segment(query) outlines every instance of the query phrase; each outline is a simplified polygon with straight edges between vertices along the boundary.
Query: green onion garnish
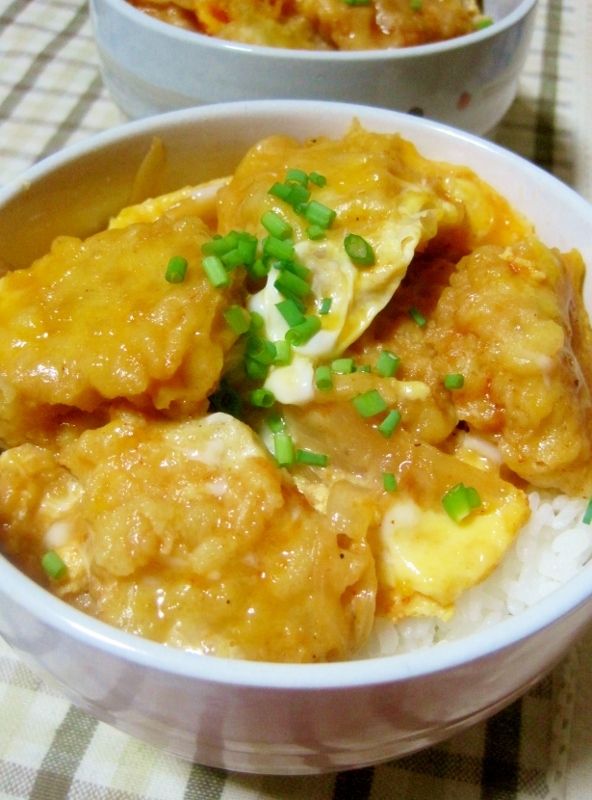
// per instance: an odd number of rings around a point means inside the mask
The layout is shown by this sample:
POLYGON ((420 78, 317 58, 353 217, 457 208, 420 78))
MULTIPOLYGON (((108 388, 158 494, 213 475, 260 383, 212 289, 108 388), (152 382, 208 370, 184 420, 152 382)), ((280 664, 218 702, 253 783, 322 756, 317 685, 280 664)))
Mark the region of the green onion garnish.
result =
POLYGON ((247 341, 246 354, 250 358, 263 364, 270 365, 274 360, 276 356, 276 348, 274 343, 258 335, 251 335, 247 341))
POLYGON ((283 261, 289 261, 293 259, 295 255, 294 247, 292 241, 285 239, 280 239, 273 236, 269 236, 263 239, 262 244, 263 255, 269 257, 277 258, 283 261))
POLYGON ((327 180, 325 176, 316 172, 311 172, 308 177, 310 181, 319 187, 323 188, 327 184, 327 180))
POLYGON ((291 187, 285 184, 286 183, 275 182, 272 186, 268 191, 268 195, 269 194, 285 201, 287 201, 288 197, 290 193, 291 187))
POLYGON ((219 257, 229 252, 237 247, 239 239, 238 232, 232 231, 225 236, 215 235, 211 241, 202 244, 201 249, 203 255, 215 255, 219 257))
POLYGON ((321 226, 317 225, 310 225, 306 230, 307 235, 311 240, 315 241, 323 239, 326 237, 325 230, 321 226))
POLYGON ((48 550, 43 556, 41 560, 42 567, 51 578, 55 580, 59 580, 65 576, 67 572, 67 566, 59 555, 55 550, 48 550))
POLYGON ((383 350, 378 359, 376 365, 376 370, 382 377, 393 377, 397 370, 401 360, 391 352, 387 350, 383 350))
POLYGON ((240 305, 233 305, 224 311, 223 315, 227 323, 231 329, 237 336, 247 332, 251 326, 251 318, 248 311, 240 305))
POLYGON ((303 213, 300 207, 306 205, 310 198, 311 193, 308 189, 298 183, 294 183, 290 187, 286 202, 292 206, 297 213, 303 213))
POLYGON ((397 483, 396 478, 394 474, 389 472, 383 472, 382 474, 383 488, 388 492, 393 492, 397 490, 397 483))
POLYGON ((295 460, 295 451, 293 441, 289 434, 282 432, 274 434, 274 455, 279 465, 284 467, 291 466, 295 460))
POLYGON ((444 379, 444 387, 450 390, 459 389, 464 386, 464 375, 457 373, 451 374, 446 375, 444 379))
POLYGON ((260 313, 256 311, 252 311, 250 314, 250 329, 254 332, 261 329, 264 325, 264 318, 260 313))
POLYGON ((331 368, 327 365, 319 365, 315 371, 315 384, 318 389, 322 391, 328 391, 332 389, 333 385, 331 368))
POLYGON ((408 313, 411 318, 415 321, 418 326, 422 327, 427 324, 427 320, 415 306, 408 309, 408 313))
POLYGON ((285 340, 296 346, 301 346, 307 343, 321 328, 321 321, 319 317, 315 315, 308 315, 300 323, 289 328, 285 335, 285 340))
POLYGON ((283 219, 273 210, 269 210, 264 212, 260 219, 261 223, 271 236, 282 240, 291 236, 293 232, 292 226, 283 219))
POLYGON ((252 391, 249 396, 250 404, 256 407, 269 408, 275 403, 275 396, 272 392, 264 388, 259 388, 252 391))
POLYGON ((292 168, 287 171, 285 179, 285 183, 296 183, 300 184, 305 187, 307 186, 309 177, 306 172, 300 169, 296 168, 292 168))
POLYGON ((266 259, 258 258, 251 264, 247 264, 247 269, 252 278, 259 279, 266 277, 269 273, 271 268, 269 263, 266 259))
POLYGON ((292 359, 292 351, 291 344, 284 340, 278 340, 273 343, 275 347, 276 353, 273 364, 277 366, 286 366, 290 364, 292 359))
POLYGON ((357 396, 352 399, 352 403, 358 412, 362 417, 369 417, 381 413, 387 409, 387 404, 378 391, 374 389, 357 396))
POLYGON ((319 311, 319 315, 324 315, 328 314, 331 308, 332 302, 332 297, 326 297, 321 300, 319 311))
POLYGON ((370 4, 371 0, 344 0, 345 4, 356 7, 357 6, 365 6, 370 4))
POLYGON ((410 0, 410 1, 409 5, 412 10, 419 11, 422 9, 423 4, 422 0, 410 0))
POLYGON ((483 17, 477 21, 475 26, 477 30, 484 29, 493 25, 493 18, 489 17, 483 17))
POLYGON ((362 365, 358 365, 357 364, 355 372, 369 373, 371 372, 371 368, 369 364, 366 364, 362 365))
POLYGON ((306 219, 313 225, 317 225, 324 229, 330 228, 336 217, 336 212, 318 201, 312 200, 307 206, 305 212, 306 219))
POLYGON ((202 264, 207 277, 214 288, 222 288, 228 286, 230 283, 230 278, 220 258, 215 255, 209 255, 204 258, 202 264))
POLYGON ((375 262, 375 255, 371 245, 362 237, 356 234, 350 233, 344 238, 344 245, 346 252, 350 258, 356 265, 363 266, 372 266, 375 262))
POLYGON ((297 449, 296 454, 296 462, 302 464, 314 466, 326 467, 329 460, 327 455, 308 450, 297 449))
POLYGON ((355 372, 355 363, 353 358, 347 358, 346 357, 333 360, 331 367, 332 372, 336 374, 350 374, 355 372))
POLYGON ((187 260, 181 256, 173 256, 168 263, 165 274, 165 279, 170 283, 180 283, 184 281, 188 265, 187 260))
POLYGON ((269 365, 245 355, 244 361, 246 374, 249 379, 255 381, 265 380, 268 374, 269 369, 269 365))
POLYGON ((592 521, 592 498, 591 498, 584 513, 582 521, 583 523, 589 525, 592 521))
POLYGON ((481 506, 481 501, 477 490, 472 487, 466 487, 462 482, 453 487, 443 496, 442 501, 443 506, 446 512, 452 520, 458 523, 467 517, 473 509, 481 506))
POLYGON ((275 434, 281 432, 285 430, 285 421, 279 412, 276 411, 269 414, 266 420, 266 422, 271 432, 275 434))
POLYGON ((392 409, 383 421, 378 427, 378 431, 386 438, 390 437, 397 427, 401 419, 401 413, 396 409, 392 409))
POLYGON ((274 287, 285 297, 295 296, 301 298, 306 297, 310 292, 310 285, 303 279, 289 270, 282 270, 278 277, 274 283, 274 287))
POLYGON ((299 263, 295 261, 290 261, 286 262, 281 262, 281 269, 292 273, 297 276, 303 280, 308 280, 312 274, 312 270, 304 265, 299 263))
POLYGON ((296 302, 292 298, 288 298, 276 304, 276 307, 286 322, 291 328, 305 321, 305 317, 296 302))

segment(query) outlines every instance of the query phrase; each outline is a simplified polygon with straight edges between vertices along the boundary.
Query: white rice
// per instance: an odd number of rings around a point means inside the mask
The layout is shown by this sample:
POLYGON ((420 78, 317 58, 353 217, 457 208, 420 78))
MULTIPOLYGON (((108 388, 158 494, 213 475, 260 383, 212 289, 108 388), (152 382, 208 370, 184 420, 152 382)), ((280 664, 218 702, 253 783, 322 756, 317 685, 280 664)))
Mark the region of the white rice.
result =
POLYGON ((450 621, 444 622, 436 618, 409 618, 395 625, 385 619, 377 619, 370 641, 359 657, 368 657, 407 652, 458 639, 476 631, 489 627, 526 609, 554 591, 578 573, 592 556, 592 526, 581 522, 588 500, 534 491, 528 495, 532 514, 528 522, 520 531, 514 544, 496 570, 482 583, 468 590, 458 599, 455 614, 450 621))

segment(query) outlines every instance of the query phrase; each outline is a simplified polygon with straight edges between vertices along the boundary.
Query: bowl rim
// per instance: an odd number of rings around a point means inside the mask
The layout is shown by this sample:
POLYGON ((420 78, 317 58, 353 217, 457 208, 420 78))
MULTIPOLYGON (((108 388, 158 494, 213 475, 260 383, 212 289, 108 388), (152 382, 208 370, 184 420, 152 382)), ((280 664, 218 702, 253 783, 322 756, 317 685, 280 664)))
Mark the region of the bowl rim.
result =
POLYGON ((487 27, 453 39, 423 45, 379 50, 335 51, 303 50, 254 45, 220 39, 178 27, 155 18, 141 11, 125 0, 89 0, 94 24, 98 6, 102 3, 112 8, 114 12, 141 26, 154 36, 164 35, 176 42, 187 44, 196 43, 207 49, 223 53, 229 51, 261 58, 313 62, 331 62, 402 61, 460 50, 480 42, 485 42, 504 33, 526 17, 539 0, 521 0, 511 12, 487 27))
MULTIPOLYGON (((310 689, 325 690, 386 684, 446 671, 505 649, 558 622, 584 604, 591 596, 592 561, 577 574, 549 595, 518 614, 460 639, 407 653, 322 664, 290 664, 241 660, 201 655, 168 647, 127 633, 95 619, 72 607, 37 584, 0 554, 0 605, 3 595, 49 626, 84 645, 151 669, 188 679, 220 684, 286 690, 310 689)), ((576 204, 589 219, 592 228, 592 204, 554 176, 525 159, 492 142, 444 124, 391 110, 338 102, 286 100, 256 100, 228 103, 184 109, 124 123, 71 145, 33 165, 0 189, 0 215, 5 204, 56 169, 137 136, 214 118, 221 119, 297 111, 316 115, 329 109, 339 114, 403 121, 406 129, 426 130, 440 137, 459 140, 478 152, 484 150, 516 165, 525 176, 533 175, 553 192, 556 203, 576 204)), ((410 138, 414 134, 404 131, 403 135, 410 138)))

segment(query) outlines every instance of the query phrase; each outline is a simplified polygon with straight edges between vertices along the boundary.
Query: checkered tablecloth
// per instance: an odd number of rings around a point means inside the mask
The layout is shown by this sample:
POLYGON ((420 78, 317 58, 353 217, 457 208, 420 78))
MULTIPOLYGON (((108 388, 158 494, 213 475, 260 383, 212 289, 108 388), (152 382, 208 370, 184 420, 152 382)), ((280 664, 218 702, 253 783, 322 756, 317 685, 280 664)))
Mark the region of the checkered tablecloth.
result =
MULTIPOLYGON (((234 775, 177 759, 95 720, 71 705, 56 689, 41 682, 0 639, 0 800, 249 800, 580 800, 592 799, 592 630, 561 664, 531 692, 492 719, 437 747, 375 768, 333 775, 284 778, 234 775)), ((5 183, 37 160, 65 146, 124 121, 102 84, 85 0, 0 0, 0 183, 5 183)), ((490 135, 494 140, 543 166, 592 200, 592 0, 540 0, 534 41, 516 101, 500 125, 490 135)))

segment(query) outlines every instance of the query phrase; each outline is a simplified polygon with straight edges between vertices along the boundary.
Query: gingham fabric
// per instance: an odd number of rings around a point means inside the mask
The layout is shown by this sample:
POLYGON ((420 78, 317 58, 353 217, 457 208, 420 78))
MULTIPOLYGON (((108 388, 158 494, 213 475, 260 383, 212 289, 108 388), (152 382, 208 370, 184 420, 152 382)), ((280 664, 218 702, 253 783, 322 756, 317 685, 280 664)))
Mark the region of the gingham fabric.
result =
MULTIPOLYGON (((551 675, 544 678, 533 691, 491 719, 448 741, 424 752, 372 768, 330 775, 286 778, 238 775, 182 761, 101 723, 72 706, 57 689, 44 683, 0 639, 0 800, 331 800, 592 800, 592 630, 551 675)), ((60 148, 125 121, 102 85, 86 4, 80 0, 0 0, 0 182, 4 184, 34 162, 60 148)), ((516 101, 491 138, 542 166, 592 200, 592 0, 540 0, 534 41, 516 101)))

